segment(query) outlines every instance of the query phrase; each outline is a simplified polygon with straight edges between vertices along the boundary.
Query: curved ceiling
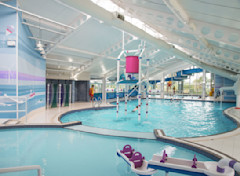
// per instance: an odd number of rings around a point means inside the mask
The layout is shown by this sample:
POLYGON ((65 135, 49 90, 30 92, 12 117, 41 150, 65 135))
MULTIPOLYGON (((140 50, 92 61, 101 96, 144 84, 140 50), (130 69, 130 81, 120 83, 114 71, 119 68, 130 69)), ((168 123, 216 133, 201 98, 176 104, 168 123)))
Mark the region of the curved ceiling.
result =
MULTIPOLYGON (((145 51, 143 55, 143 59, 150 58, 150 75, 154 77, 160 73, 166 73, 187 67, 191 64, 199 66, 207 70, 235 80, 240 72, 240 4, 238 0, 227 1, 211 0, 102 0, 84 1, 72 0, 55 0, 51 1, 45 0, 19 0, 20 8, 31 13, 23 13, 24 24, 28 26, 33 35, 29 37, 44 44, 45 54, 47 65, 47 78, 59 77, 67 79, 80 79, 81 74, 87 73, 93 78, 98 78, 116 76, 116 59, 121 51, 123 46, 123 30, 125 31, 124 36, 124 49, 127 50, 137 49, 145 47, 145 51), (124 21, 118 18, 112 13, 113 9, 103 9, 100 5, 108 2, 112 3, 118 8, 114 9, 126 17, 124 21), (129 16, 133 23, 135 18, 143 22, 142 29, 135 27, 137 26, 126 20, 129 16), (151 36, 147 29, 149 27, 156 31, 157 36, 151 36)), ((146 67, 146 60, 143 60, 143 73, 145 73, 146 67)), ((123 56, 121 59, 121 65, 125 65, 123 56)))

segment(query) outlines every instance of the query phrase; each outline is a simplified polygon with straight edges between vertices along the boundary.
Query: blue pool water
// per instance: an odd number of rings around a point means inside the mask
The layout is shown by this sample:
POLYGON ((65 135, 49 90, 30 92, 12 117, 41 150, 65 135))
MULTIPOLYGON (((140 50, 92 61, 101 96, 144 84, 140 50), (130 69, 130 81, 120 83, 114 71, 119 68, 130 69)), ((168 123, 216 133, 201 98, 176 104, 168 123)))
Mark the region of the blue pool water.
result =
POLYGON ((157 100, 151 99, 149 102, 149 115, 146 119, 146 113, 145 101, 143 101, 142 108, 142 117, 140 122, 138 122, 138 112, 130 112, 137 106, 137 101, 135 100, 128 102, 128 112, 125 116, 124 109, 124 102, 120 102, 120 113, 118 119, 116 117, 116 108, 107 109, 99 110, 88 110, 76 112, 64 115, 61 119, 62 122, 81 121, 85 125, 94 127, 110 129, 127 131, 144 132, 153 132, 153 129, 163 129, 166 135, 176 137, 190 137, 211 135, 229 131, 235 129, 238 125, 224 115, 223 114, 222 110, 236 105, 233 103, 223 103, 221 110, 219 103, 206 102, 194 101, 175 101, 171 102, 170 100, 157 100))
MULTIPOLYGON (((129 144, 133 146, 136 151, 140 151, 147 160, 151 159, 154 153, 161 153, 165 148, 169 156, 188 159, 192 159, 195 152, 154 140, 128 138, 105 136, 98 135, 63 129, 22 129, 0 130, 0 168, 28 165, 40 165, 43 172, 43 176, 137 176, 131 172, 127 164, 122 159, 117 156, 116 151, 118 149, 122 149, 125 144, 129 144)), ((0 176, 22 176, 37 175, 35 171, 25 171, 20 173, 2 174, 0 176)), ((209 161, 212 160, 200 154, 196 154, 199 161, 209 161)), ((164 172, 159 172, 153 176, 163 176, 164 172)), ((180 175, 181 174, 169 173, 170 176, 180 175)))

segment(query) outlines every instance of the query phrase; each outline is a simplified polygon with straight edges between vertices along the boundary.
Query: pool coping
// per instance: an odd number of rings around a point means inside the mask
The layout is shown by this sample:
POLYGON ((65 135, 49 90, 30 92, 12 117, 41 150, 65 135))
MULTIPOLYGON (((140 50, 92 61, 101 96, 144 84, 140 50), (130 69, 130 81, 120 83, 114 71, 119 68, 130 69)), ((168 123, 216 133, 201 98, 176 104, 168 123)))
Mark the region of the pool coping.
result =
POLYGON ((58 116, 58 120, 61 124, 65 124, 62 122, 61 123, 61 118, 66 115, 69 114, 76 112, 78 112, 90 110, 94 110, 109 109, 117 107, 114 105, 109 106, 97 107, 98 108, 93 107, 80 109, 76 109, 68 111, 63 113, 58 116))
POLYGON ((36 123, 30 124, 12 124, 1 126, 0 125, 0 130, 3 129, 7 129, 22 128, 63 128, 71 126, 80 125, 82 125, 82 122, 78 121, 74 121, 76 122, 71 122, 62 124, 44 123, 40 124, 42 123, 34 124, 36 123))
MULTIPOLYGON (((149 99, 155 99, 168 100, 172 100, 170 99, 174 100, 178 100, 189 101, 194 101, 209 102, 217 102, 217 103, 221 102, 221 100, 211 100, 203 99, 205 100, 201 99, 188 99, 174 98, 165 98, 153 97, 149 97, 149 99)), ((222 102, 225 103, 235 103, 236 101, 227 100, 223 100, 222 102)))
POLYGON ((184 139, 171 137, 169 136, 159 135, 159 133, 158 129, 155 129, 154 131, 155 137, 156 135, 157 140, 167 143, 170 143, 175 145, 181 147, 197 152, 210 158, 216 161, 221 159, 222 158, 226 158, 226 157, 231 159, 234 160, 238 161, 238 160, 224 153, 206 146, 189 141, 184 139))

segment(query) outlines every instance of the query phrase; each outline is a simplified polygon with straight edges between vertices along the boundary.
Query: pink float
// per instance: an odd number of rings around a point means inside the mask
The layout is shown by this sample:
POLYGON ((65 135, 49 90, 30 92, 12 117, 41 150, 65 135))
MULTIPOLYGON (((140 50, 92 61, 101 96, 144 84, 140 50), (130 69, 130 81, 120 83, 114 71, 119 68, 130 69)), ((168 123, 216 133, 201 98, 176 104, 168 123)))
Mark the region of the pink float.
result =
POLYGON ((126 73, 138 73, 139 71, 139 61, 138 56, 127 56, 126 59, 126 73))

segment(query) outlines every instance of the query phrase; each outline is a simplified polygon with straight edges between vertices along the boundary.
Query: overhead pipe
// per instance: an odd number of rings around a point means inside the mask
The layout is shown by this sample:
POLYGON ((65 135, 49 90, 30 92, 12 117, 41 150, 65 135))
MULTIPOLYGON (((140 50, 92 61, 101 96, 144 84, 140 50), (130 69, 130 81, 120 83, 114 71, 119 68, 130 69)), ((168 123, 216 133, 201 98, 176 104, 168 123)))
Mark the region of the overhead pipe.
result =
POLYGON ((92 16, 98 17, 98 19, 103 21, 106 24, 122 29, 124 28, 125 32, 132 33, 136 36, 146 40, 151 43, 157 46, 158 47, 163 48, 170 52, 174 52, 179 58, 192 63, 207 70, 215 73, 221 76, 226 77, 227 77, 232 80, 236 81, 237 79, 237 74, 212 66, 195 59, 194 58, 179 50, 178 50, 173 46, 168 44, 163 40, 154 37, 147 33, 143 30, 129 23, 130 22, 123 21, 117 18, 111 13, 107 11, 90 1, 67 0, 61 0, 61 1, 82 11, 92 16))

